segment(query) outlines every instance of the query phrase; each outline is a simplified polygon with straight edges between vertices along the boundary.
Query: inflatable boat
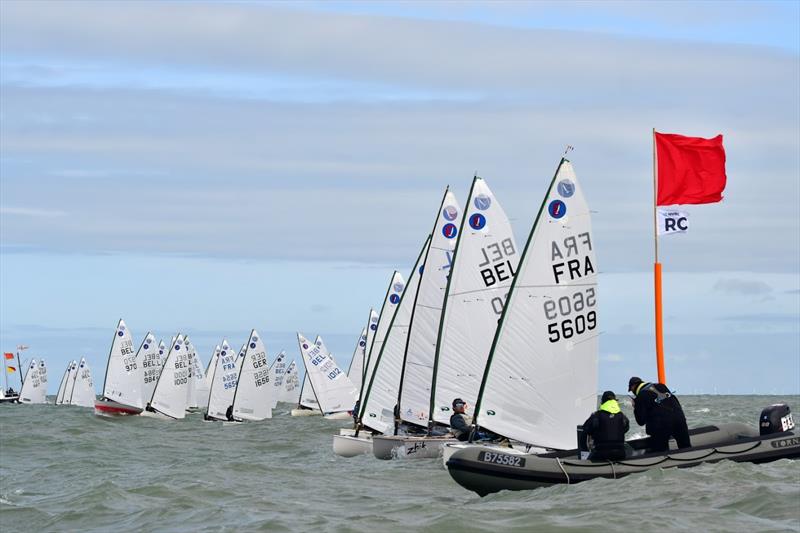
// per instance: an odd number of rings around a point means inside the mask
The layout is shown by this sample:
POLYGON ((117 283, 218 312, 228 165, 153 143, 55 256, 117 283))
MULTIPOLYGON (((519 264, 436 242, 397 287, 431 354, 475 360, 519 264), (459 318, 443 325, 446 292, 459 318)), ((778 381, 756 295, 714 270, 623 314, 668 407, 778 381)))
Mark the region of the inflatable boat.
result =
POLYGON ((526 490, 558 484, 572 484, 597 478, 618 478, 656 468, 684 468, 726 460, 740 462, 763 463, 786 458, 800 458, 800 432, 796 429, 788 406, 779 403, 762 411, 758 430, 742 423, 729 423, 690 429, 692 447, 677 450, 673 440, 669 452, 648 452, 649 438, 626 441, 630 446, 628 456, 620 461, 594 461, 585 457, 579 449, 536 454, 523 454, 510 450, 506 452, 496 446, 472 445, 456 451, 446 463, 447 470, 456 482, 482 496, 503 490, 526 490))

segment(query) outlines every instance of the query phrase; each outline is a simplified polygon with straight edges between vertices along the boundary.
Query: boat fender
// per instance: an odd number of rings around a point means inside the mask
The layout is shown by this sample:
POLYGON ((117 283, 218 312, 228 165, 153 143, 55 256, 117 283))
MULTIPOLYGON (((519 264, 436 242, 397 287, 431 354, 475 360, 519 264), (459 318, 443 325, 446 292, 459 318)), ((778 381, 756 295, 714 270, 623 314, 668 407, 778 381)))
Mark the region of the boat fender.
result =
POLYGON ((759 425, 760 435, 767 435, 775 433, 780 433, 794 428, 795 426, 788 404, 774 404, 762 410, 759 420, 759 425))

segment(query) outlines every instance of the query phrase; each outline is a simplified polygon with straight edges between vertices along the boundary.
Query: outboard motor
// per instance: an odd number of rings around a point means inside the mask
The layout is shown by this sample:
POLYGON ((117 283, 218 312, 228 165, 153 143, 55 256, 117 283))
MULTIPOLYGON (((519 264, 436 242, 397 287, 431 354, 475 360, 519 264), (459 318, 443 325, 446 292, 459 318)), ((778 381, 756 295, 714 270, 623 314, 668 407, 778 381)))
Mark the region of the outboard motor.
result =
POLYGON ((795 426, 789 406, 785 404, 774 404, 762 410, 759 421, 760 436, 787 431, 794 428, 795 426))

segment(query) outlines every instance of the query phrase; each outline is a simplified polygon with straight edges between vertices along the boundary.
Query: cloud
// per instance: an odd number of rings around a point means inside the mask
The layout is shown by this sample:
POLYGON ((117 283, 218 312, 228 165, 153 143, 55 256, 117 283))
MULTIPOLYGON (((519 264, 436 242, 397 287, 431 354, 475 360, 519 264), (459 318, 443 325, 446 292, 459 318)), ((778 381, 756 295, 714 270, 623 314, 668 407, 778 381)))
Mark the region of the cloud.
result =
POLYGON ((612 353, 613 354, 609 354, 601 356, 600 360, 604 362, 615 363, 623 362, 624 361, 624 357, 620 354, 612 353))
POLYGON ((52 209, 47 209, 23 207, 8 207, 4 206, 0 208, 0 215, 15 216, 48 218, 65 216, 67 213, 63 211, 52 209))
POLYGON ((761 296, 768 295, 774 291, 769 284, 761 281, 737 279, 721 279, 714 284, 713 290, 721 292, 751 296, 761 296))

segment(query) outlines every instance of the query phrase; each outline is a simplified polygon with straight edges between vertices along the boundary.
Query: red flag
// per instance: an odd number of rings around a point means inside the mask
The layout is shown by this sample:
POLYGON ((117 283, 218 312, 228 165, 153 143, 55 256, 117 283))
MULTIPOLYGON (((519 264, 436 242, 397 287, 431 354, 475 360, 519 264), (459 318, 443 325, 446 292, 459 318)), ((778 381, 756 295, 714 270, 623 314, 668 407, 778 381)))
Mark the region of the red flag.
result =
POLYGON ((4 356, 6 360, 10 360, 14 358, 14 357, 13 353, 6 353, 8 352, 4 353, 4 356))
POLYGON ((657 154, 658 180, 657 205, 694 204, 715 203, 721 201, 726 182, 725 162, 726 158, 721 134, 711 139, 673 134, 655 133, 657 154))

